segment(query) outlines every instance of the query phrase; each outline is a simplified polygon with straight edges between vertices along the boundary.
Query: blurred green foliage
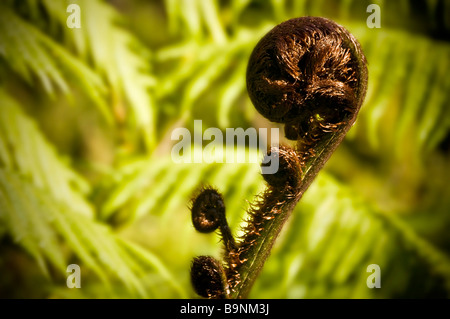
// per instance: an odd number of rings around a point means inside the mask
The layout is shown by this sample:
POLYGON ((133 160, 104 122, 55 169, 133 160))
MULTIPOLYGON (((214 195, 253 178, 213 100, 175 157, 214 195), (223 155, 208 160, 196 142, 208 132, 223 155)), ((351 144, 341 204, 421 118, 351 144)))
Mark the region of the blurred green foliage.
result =
MULTIPOLYGON (((196 297, 189 283, 189 266, 193 256, 209 254, 219 258, 221 251, 217 236, 197 234, 191 225, 187 204, 193 191, 202 184, 211 183, 224 193, 230 225, 237 234, 249 203, 264 186, 257 164, 175 164, 170 157, 172 130, 177 127, 192 128, 194 119, 203 119, 203 127, 274 127, 255 111, 245 92, 245 72, 248 58, 256 42, 276 24, 293 17, 311 15, 328 17, 347 27, 361 43, 369 63, 369 91, 355 126, 300 202, 276 244, 250 296, 254 298, 351 298, 448 297, 450 293, 450 146, 450 0, 393 1, 320 0, 168 0, 164 1, 36 0, 4 0, 0 7, 0 297, 31 298, 177 298, 196 297), (66 267, 73 262, 81 266, 82 289, 68 289, 66 267), (381 6, 381 29, 368 29, 366 8, 371 2, 381 6), (81 8, 81 29, 68 29, 66 7, 73 2, 81 8), (368 264, 381 265, 381 289, 369 289, 366 284, 368 264)), ((239 153, 255 151, 238 148, 239 153)))

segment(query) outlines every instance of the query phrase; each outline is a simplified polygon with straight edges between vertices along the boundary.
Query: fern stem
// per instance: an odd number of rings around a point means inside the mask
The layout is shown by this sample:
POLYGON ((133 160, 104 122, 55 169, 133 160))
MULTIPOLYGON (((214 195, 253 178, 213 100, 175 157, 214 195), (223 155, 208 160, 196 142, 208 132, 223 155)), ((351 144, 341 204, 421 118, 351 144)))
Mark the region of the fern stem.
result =
MULTIPOLYGON (((349 127, 348 125, 346 128, 334 133, 329 137, 328 142, 318 146, 315 150, 317 156, 313 157, 301 166, 301 171, 304 172, 296 188, 289 187, 282 189, 277 188, 270 185, 262 196, 263 200, 250 210, 249 214, 251 217, 248 223, 251 224, 258 223, 257 218, 264 223, 258 228, 262 228, 261 233, 256 235, 251 232, 246 232, 238 249, 245 253, 239 254, 239 260, 246 260, 238 270, 238 279, 236 283, 235 288, 230 297, 234 299, 247 298, 249 293, 263 266, 266 260, 269 256, 272 248, 284 225, 289 218, 297 204, 314 179, 343 139, 349 127), (249 245, 253 240, 255 240, 255 245, 249 245)), ((292 156, 303 157, 302 153, 297 151, 288 153, 292 156)))

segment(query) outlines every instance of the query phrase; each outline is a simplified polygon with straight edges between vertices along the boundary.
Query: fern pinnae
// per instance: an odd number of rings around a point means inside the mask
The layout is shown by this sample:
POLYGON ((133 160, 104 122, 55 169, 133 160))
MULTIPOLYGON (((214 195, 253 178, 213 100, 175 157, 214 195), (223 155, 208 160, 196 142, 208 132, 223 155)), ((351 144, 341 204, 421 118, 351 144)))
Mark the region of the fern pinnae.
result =
POLYGON ((108 218, 118 209, 124 205, 133 198, 134 195, 141 190, 144 189, 154 181, 155 177, 158 173, 166 168, 167 163, 155 158, 145 158, 135 163, 135 162, 124 166, 119 169, 119 173, 114 184, 120 180, 122 182, 111 190, 108 197, 102 205, 101 214, 104 219, 108 218))
POLYGON ((104 267, 124 284, 131 293, 135 292, 140 296, 145 298, 147 295, 146 290, 134 272, 132 268, 133 265, 129 255, 124 254, 120 254, 121 251, 116 239, 109 229, 102 225, 95 224, 91 223, 87 227, 83 225, 78 225, 84 229, 91 228, 86 233, 88 240, 86 243, 90 245, 95 252, 98 259, 104 267), (99 236, 95 235, 103 231, 103 235, 99 236), (89 238, 94 238, 94 235, 97 240, 95 242, 89 238))
POLYGON ((32 230, 35 234, 35 241, 45 257, 53 264, 60 273, 65 273, 67 265, 65 258, 61 252, 60 245, 57 235, 52 227, 52 220, 51 216, 46 214, 43 217, 41 212, 45 211, 45 206, 38 195, 37 197, 32 186, 25 183, 22 185, 16 185, 21 187, 23 201, 25 206, 25 211, 27 211, 28 220, 32 226, 32 230))
POLYGON ((169 216, 169 212, 175 211, 178 207, 182 206, 183 201, 191 194, 193 190, 199 183, 200 178, 204 175, 207 169, 207 165, 200 165, 194 169, 193 167, 185 168, 187 174, 183 176, 180 174, 181 179, 172 185, 171 191, 167 194, 168 198, 165 202, 160 208, 161 210, 160 214, 165 218, 169 216))
MULTIPOLYGON (((118 239, 122 246, 132 254, 136 256, 141 260, 143 260, 145 265, 148 265, 154 267, 164 280, 168 282, 181 298, 185 298, 187 294, 170 271, 159 258, 159 257, 153 254, 149 251, 129 241, 119 238, 118 239)), ((143 274, 146 274, 145 269, 144 272, 143 274)))
MULTIPOLYGON (((91 253, 83 237, 79 233, 75 232, 76 226, 72 220, 70 210, 62 205, 57 205, 48 198, 43 197, 42 199, 48 208, 48 212, 52 215, 53 222, 52 223, 59 234, 63 237, 65 241, 80 260, 82 260, 84 264, 96 274, 107 287, 110 287, 108 277, 98 263, 95 258, 91 253)), ((86 217, 80 216, 81 220, 86 217)))
POLYGON ((218 106, 217 119, 220 127, 226 128, 230 126, 230 117, 229 113, 231 108, 238 98, 244 91, 245 83, 243 79, 243 75, 245 74, 246 64, 245 62, 241 62, 236 69, 232 74, 224 86, 219 98, 220 101, 218 106))
POLYGON ((199 1, 198 4, 200 6, 200 10, 202 14, 204 21, 214 41, 218 43, 225 43, 227 40, 227 36, 220 18, 218 10, 219 4, 218 0, 214 0, 210 1, 199 1))
POLYGON ((158 199, 161 199, 173 186, 177 182, 179 177, 178 174, 185 172, 182 167, 173 167, 175 168, 163 170, 159 172, 155 179, 159 186, 160 187, 153 187, 147 190, 145 194, 145 199, 137 204, 135 211, 136 217, 141 217, 153 209, 158 203, 158 199))
POLYGON ((35 239, 30 236, 30 227, 25 211, 22 206, 23 204, 15 189, 15 184, 11 173, 1 168, 0 173, 0 179, 2 192, 1 197, 3 203, 2 208, 2 214, 4 217, 4 221, 8 222, 8 228, 14 242, 22 246, 32 256, 39 260, 39 266, 44 273, 48 273, 40 253, 37 248, 35 239))
MULTIPOLYGON (((445 119, 445 109, 442 107, 437 107, 445 104, 446 92, 448 92, 450 88, 450 81, 445 71, 450 65, 450 58, 445 59, 442 48, 437 49, 438 54, 435 59, 442 62, 445 65, 440 66, 436 63, 434 67, 435 75, 434 80, 430 81, 432 88, 424 108, 423 115, 419 122, 417 135, 418 145, 418 149, 422 150, 428 146, 427 141, 436 123, 439 123, 439 117, 441 116, 445 119)), ((439 128, 440 124, 435 126, 439 128)))
MULTIPOLYGON (((424 94, 426 94, 427 81, 430 77, 433 65, 433 63, 428 63, 429 59, 429 44, 423 40, 417 43, 418 50, 414 54, 411 63, 413 69, 405 89, 407 93, 405 99, 400 115, 396 124, 395 137, 396 150, 411 134, 408 130, 415 122, 415 120, 419 115, 421 107, 425 102, 425 98, 424 94)), ((402 155, 396 152, 397 158, 402 155)))
MULTIPOLYGON (((0 162, 6 167, 12 167, 12 160, 7 147, 7 140, 5 136, 3 135, 6 133, 2 132, 2 128, 0 126, 0 162)), ((0 119, 1 121, 1 116, 0 119)))

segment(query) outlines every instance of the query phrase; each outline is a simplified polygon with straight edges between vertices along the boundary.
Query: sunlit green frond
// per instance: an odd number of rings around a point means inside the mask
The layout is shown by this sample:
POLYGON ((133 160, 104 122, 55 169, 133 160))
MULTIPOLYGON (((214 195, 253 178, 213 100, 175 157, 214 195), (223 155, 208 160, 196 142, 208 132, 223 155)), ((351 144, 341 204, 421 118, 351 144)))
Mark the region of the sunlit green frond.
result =
POLYGON ((169 60, 177 62, 173 71, 164 76, 160 84, 159 98, 164 97, 174 90, 182 90, 182 97, 180 103, 181 118, 186 119, 191 116, 193 107, 198 104, 203 104, 198 102, 210 88, 225 80, 226 84, 221 92, 218 90, 215 109, 219 123, 223 125, 227 124, 231 115, 227 110, 245 90, 245 76, 246 64, 251 52, 252 46, 271 26, 265 25, 255 30, 243 28, 232 38, 226 44, 208 43, 193 44, 191 43, 163 49, 156 56, 157 61, 162 62, 169 60))
POLYGON ((421 278, 413 278, 420 270, 426 268, 426 275, 433 279, 418 290, 429 296, 450 296, 450 258, 432 244, 419 236, 399 218, 376 210, 371 204, 366 202, 354 191, 344 186, 327 174, 322 173, 307 192, 292 217, 287 231, 280 239, 263 272, 254 297, 259 298, 269 297, 263 291, 270 291, 271 298, 316 298, 326 296, 330 298, 372 298, 380 297, 380 290, 367 288, 366 281, 370 274, 366 268, 373 263, 379 265, 382 273, 382 295, 395 296, 400 293, 410 290, 411 285, 423 284, 421 278), (399 285, 388 285, 388 280, 395 276, 399 285), (401 280, 398 276, 405 276, 401 280))
POLYGON ((40 33, 36 28, 21 19, 11 10, 3 4, 1 9, 0 30, 0 43, 3 44, 0 52, 3 58, 9 62, 10 67, 31 83, 32 74, 37 77, 47 92, 51 94, 54 93, 54 84, 65 93, 69 92, 68 85, 51 55, 49 54, 48 49, 43 46, 42 41, 43 34, 40 40, 36 35, 40 33))
POLYGON ((82 62, 74 57, 63 47, 54 41, 33 25, 22 19, 13 11, 8 7, 3 4, 0 10, 0 56, 12 70, 16 72, 32 85, 35 76, 48 94, 55 95, 55 87, 64 93, 70 95, 69 84, 75 84, 82 88, 86 95, 92 99, 106 118, 111 120, 111 114, 106 108, 104 97, 105 89, 104 84, 100 77, 82 62))
MULTIPOLYGON (((73 51, 77 52, 81 59, 68 58, 69 53, 59 50, 55 57, 77 74, 73 77, 74 83, 93 85, 99 82, 79 73, 86 68, 81 61, 92 61, 96 70, 106 79, 111 89, 110 96, 112 103, 110 109, 106 109, 105 98, 95 94, 95 101, 101 106, 103 111, 109 120, 114 116, 119 123, 130 122, 130 127, 137 127, 150 152, 155 146, 157 136, 156 127, 156 119, 157 115, 152 92, 156 83, 156 79, 151 73, 150 67, 152 62, 150 51, 146 48, 131 34, 120 25, 121 20, 120 16, 113 7, 100 0, 86 1, 56 1, 46 0, 41 3, 50 16, 52 24, 57 26, 63 32, 65 42, 73 45, 73 51), (80 8, 81 28, 67 28, 67 21, 69 14, 66 9, 71 4, 77 4, 80 8), (128 111, 132 116, 127 117, 128 111)), ((62 84, 67 92, 67 80, 60 74, 50 74, 62 84)), ((47 60, 40 63, 48 68, 52 67, 55 63, 47 60)), ((22 50, 30 52, 29 56, 34 62, 39 61, 33 57, 31 50, 22 50)), ((46 41, 51 50, 55 47, 55 43, 46 41)), ((9 21, 5 21, 4 28, 10 30, 9 21)), ((22 39, 20 36, 13 35, 16 40, 22 39)), ((37 13, 42 20, 42 11, 37 13)), ((93 95, 95 91, 87 90, 93 95)), ((35 46, 40 49, 38 42, 35 46)), ((51 89, 47 80, 46 85, 51 89)), ((55 66, 55 72, 59 69, 55 66)))
POLYGON ((368 95, 358 125, 352 134, 356 134, 358 129, 364 130, 370 146, 375 150, 389 151, 395 154, 398 159, 413 155, 424 156, 437 146, 449 131, 448 120, 450 81, 445 71, 450 64, 450 44, 410 34, 402 31, 384 30, 373 32, 366 28, 355 28, 355 32, 359 37, 365 50, 369 63, 370 78, 368 95), (413 153, 405 153, 406 145, 413 153), (378 61, 372 65, 370 61, 378 61), (440 140, 435 137, 439 136, 440 140))
MULTIPOLYGON (((230 216, 231 224, 235 226, 239 224, 243 215, 245 206, 245 199, 250 199, 261 186, 262 179, 259 175, 258 163, 245 163, 239 164, 225 163, 226 152, 222 153, 217 152, 210 160, 211 163, 174 163, 169 156, 156 156, 152 158, 139 160, 125 165, 113 173, 112 179, 120 182, 110 190, 109 195, 103 204, 102 217, 109 218, 124 208, 132 214, 126 217, 126 222, 130 223, 148 214, 162 216, 167 220, 175 217, 180 207, 186 208, 193 192, 202 185, 219 185, 220 191, 224 194, 230 216), (236 179, 240 182, 237 184, 232 182, 236 179)), ((240 148, 236 148, 237 156, 245 156, 256 160, 263 157, 255 150, 247 150, 240 148)), ((191 152, 203 152, 199 147, 194 147, 191 152)))
POLYGON ((19 104, 3 90, 0 89, 0 99, 2 102, 0 116, 0 159, 1 167, 17 172, 29 179, 30 182, 37 187, 50 193, 54 198, 63 202, 71 203, 71 205, 76 212, 92 217, 93 211, 91 206, 84 197, 89 191, 90 187, 86 181, 71 169, 57 153, 54 148, 46 139, 42 134, 34 121, 21 110, 19 104))
POLYGON ((213 40, 218 43, 225 43, 227 38, 224 26, 221 22, 221 18, 219 14, 219 1, 214 0, 210 1, 192 0, 193 1, 175 0, 165 0, 166 9, 169 21, 169 29, 173 32, 182 32, 197 39, 204 37, 205 33, 210 34, 213 40))
POLYGON ((123 114, 123 100, 127 101, 131 111, 133 121, 142 133, 147 148, 151 150, 155 147, 156 139, 156 118, 157 114, 152 95, 152 91, 156 81, 150 71, 151 59, 150 51, 142 46, 137 39, 118 25, 119 15, 113 8, 101 1, 91 1, 78 1, 82 9, 82 18, 86 27, 85 39, 95 66, 107 77, 109 83, 113 89, 112 95, 114 108, 119 121, 126 121, 123 114))
POLYGON ((0 184, 1 222, 6 224, 15 243, 25 248, 36 260, 41 268, 46 271, 46 261, 50 261, 63 275, 68 262, 61 252, 60 246, 61 240, 68 245, 83 263, 82 265, 94 271, 105 285, 111 285, 110 276, 122 282, 132 296, 149 297, 151 293, 156 293, 157 287, 152 283, 145 283, 145 278, 153 273, 160 274, 162 280, 172 285, 176 290, 181 291, 175 284, 171 274, 157 257, 146 251, 117 237, 107 226, 98 223, 80 214, 69 204, 57 200, 50 194, 34 186, 27 181, 8 170, 0 169, 0 184))

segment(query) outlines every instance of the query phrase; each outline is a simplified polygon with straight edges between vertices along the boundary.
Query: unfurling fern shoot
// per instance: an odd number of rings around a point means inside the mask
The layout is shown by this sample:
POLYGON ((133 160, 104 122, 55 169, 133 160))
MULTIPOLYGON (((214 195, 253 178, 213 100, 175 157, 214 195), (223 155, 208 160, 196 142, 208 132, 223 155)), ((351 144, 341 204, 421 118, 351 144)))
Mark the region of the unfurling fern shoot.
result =
POLYGON ((354 123, 365 96, 367 85, 367 73, 366 60, 358 42, 345 28, 328 19, 316 17, 303 17, 289 20, 275 27, 264 36, 255 47, 248 64, 247 75, 247 87, 250 98, 258 112, 271 121, 285 124, 285 136, 297 143, 292 147, 283 145, 276 149, 272 149, 270 156, 278 156, 280 169, 272 175, 263 175, 268 187, 251 206, 241 239, 234 241, 226 221, 222 196, 215 190, 206 188, 193 200, 192 217, 196 229, 203 232, 207 230, 212 231, 219 227, 225 244, 224 262, 223 266, 209 257, 195 258, 190 275, 197 292, 203 297, 216 298, 246 298, 261 270, 282 227, 305 191, 354 123), (196 224, 205 224, 200 230, 196 224))

